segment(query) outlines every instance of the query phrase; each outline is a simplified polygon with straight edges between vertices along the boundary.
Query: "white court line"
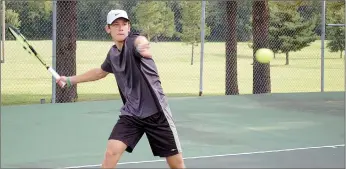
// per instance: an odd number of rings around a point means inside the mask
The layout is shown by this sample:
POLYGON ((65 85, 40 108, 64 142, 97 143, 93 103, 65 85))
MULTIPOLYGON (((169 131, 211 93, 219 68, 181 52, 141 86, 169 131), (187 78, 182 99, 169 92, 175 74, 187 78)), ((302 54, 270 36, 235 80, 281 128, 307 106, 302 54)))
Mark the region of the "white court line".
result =
MULTIPOLYGON (((332 148, 343 147, 346 145, 344 144, 340 144, 338 145, 320 146, 312 147, 294 148, 289 149, 285 149, 271 150, 265 151, 247 152, 243 153, 227 154, 215 155, 205 156, 189 157, 183 158, 184 160, 188 159, 192 159, 211 158, 216 157, 235 156, 244 155, 261 154, 268 153, 283 152, 301 150, 315 149, 328 148, 332 148)), ((160 159, 162 160, 151 160, 145 161, 127 162, 119 163, 116 165, 134 164, 145 163, 162 162, 166 160, 164 159, 160 159)), ((85 165, 77 166, 65 167, 68 168, 79 168, 94 167, 98 167, 102 165, 100 164, 97 164, 93 165, 85 165)))

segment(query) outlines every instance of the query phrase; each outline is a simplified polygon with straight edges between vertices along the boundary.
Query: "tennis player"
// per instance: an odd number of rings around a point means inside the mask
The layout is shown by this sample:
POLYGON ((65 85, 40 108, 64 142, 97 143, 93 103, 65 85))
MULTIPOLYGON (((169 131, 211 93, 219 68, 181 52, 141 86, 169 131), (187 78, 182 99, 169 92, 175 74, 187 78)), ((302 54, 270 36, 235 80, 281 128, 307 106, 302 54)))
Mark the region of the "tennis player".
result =
POLYGON ((104 160, 102 164, 102 168, 115 168, 120 158, 124 151, 131 153, 145 132, 148 139, 153 155, 165 158, 170 168, 186 168, 182 156, 182 151, 177 132, 167 100, 162 88, 157 68, 153 59, 150 50, 149 41, 144 37, 130 31, 130 21, 126 11, 122 10, 111 10, 107 16, 107 24, 105 27, 106 32, 110 35, 115 44, 110 49, 104 61, 100 67, 88 71, 83 74, 68 77, 62 76, 57 82, 62 81, 66 82, 69 86, 79 83, 98 80, 105 77, 110 73, 114 74, 116 81, 123 103, 118 120, 109 136, 104 160))

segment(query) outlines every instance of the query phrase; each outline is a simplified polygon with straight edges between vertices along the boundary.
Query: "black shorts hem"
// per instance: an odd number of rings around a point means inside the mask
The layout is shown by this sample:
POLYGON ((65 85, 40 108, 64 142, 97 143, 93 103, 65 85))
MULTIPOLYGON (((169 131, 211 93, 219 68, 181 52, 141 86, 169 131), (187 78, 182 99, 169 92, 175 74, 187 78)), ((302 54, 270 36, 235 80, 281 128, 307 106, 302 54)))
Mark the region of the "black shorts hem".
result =
POLYGON ((155 152, 154 156, 162 157, 165 158, 163 157, 168 157, 176 155, 180 153, 179 151, 170 151, 170 152, 156 153, 155 152))

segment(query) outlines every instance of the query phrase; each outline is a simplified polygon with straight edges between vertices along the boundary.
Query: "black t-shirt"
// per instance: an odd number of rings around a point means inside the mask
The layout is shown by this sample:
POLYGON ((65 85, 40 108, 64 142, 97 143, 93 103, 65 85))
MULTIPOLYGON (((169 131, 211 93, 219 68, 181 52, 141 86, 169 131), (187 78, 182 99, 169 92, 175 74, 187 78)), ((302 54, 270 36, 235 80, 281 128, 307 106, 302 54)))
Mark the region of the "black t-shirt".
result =
POLYGON ((122 115, 129 115, 144 118, 159 112, 163 112, 161 110, 167 106, 167 101, 162 88, 156 65, 153 59, 142 57, 135 49, 134 42, 138 34, 129 33, 128 37, 125 40, 121 53, 114 44, 109 51, 107 56, 101 67, 104 71, 115 74, 114 75, 124 104, 121 110, 122 115))

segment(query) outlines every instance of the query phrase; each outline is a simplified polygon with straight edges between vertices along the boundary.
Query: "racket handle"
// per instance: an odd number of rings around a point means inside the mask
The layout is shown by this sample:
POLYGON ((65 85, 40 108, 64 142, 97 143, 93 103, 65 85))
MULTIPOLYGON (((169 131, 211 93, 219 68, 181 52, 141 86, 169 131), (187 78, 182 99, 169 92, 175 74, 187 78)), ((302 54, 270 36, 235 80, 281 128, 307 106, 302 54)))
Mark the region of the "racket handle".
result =
MULTIPOLYGON (((51 67, 49 67, 48 70, 53 76, 55 79, 60 79, 60 75, 51 67)), ((60 83, 62 88, 66 85, 66 83, 61 81, 58 83, 60 83)))

